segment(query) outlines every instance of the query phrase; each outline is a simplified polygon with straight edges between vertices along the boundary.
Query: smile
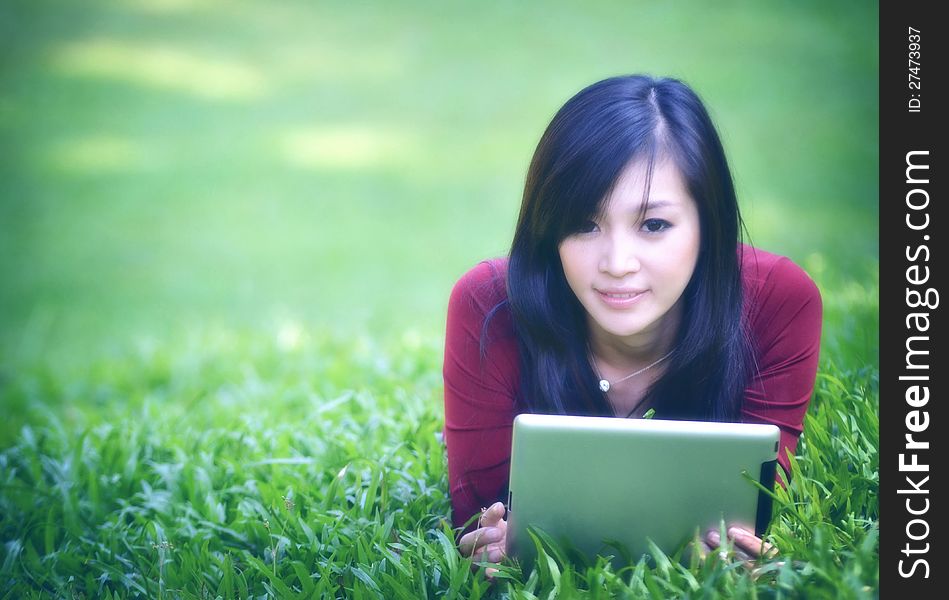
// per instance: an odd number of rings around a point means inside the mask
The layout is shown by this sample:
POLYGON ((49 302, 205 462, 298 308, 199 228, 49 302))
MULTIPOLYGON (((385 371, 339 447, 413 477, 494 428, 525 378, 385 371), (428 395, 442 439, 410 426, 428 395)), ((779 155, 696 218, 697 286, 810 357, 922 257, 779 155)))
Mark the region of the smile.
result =
POLYGON ((601 300, 608 306, 612 308, 627 308, 637 303, 639 299, 645 295, 646 291, 616 292, 607 292, 596 290, 601 300))

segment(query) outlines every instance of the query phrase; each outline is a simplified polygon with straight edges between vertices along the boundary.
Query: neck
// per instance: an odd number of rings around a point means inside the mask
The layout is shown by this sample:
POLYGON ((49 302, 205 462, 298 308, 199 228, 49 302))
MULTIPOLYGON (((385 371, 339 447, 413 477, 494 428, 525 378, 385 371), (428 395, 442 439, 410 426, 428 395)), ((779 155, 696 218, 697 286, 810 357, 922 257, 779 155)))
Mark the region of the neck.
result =
POLYGON ((610 334, 591 322, 590 331, 590 348, 601 366, 621 372, 628 372, 649 364, 667 355, 673 348, 677 331, 681 318, 681 306, 677 303, 662 319, 653 326, 632 336, 618 336, 610 334))

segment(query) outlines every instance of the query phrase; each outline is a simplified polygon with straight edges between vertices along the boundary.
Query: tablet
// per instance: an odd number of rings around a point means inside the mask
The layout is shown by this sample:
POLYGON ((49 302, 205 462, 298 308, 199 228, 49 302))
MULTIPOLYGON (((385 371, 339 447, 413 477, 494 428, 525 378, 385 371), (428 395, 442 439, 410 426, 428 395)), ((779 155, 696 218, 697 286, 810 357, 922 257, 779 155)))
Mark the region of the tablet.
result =
POLYGON ((761 536, 771 518, 771 497, 757 488, 751 478, 771 490, 774 484, 779 432, 775 425, 521 414, 514 420, 509 488, 507 553, 525 565, 533 564, 535 546, 527 532, 529 527, 539 528, 558 541, 573 546, 593 563, 597 555, 610 556, 616 569, 626 565, 622 552, 606 543, 615 540, 625 547, 633 564, 650 552, 647 539, 653 541, 664 553, 671 554, 696 534, 718 527, 723 518, 727 524, 739 524, 761 536))

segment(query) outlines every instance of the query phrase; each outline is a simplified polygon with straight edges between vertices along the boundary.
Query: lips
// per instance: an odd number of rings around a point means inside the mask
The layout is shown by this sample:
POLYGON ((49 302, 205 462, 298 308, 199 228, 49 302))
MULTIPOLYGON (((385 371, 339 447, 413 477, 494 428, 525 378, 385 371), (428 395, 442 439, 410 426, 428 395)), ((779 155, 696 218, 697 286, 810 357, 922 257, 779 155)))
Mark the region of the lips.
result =
POLYGON ((608 306, 615 308, 626 308, 633 305, 644 296, 647 290, 642 290, 618 288, 608 288, 606 289, 596 289, 601 300, 608 306))

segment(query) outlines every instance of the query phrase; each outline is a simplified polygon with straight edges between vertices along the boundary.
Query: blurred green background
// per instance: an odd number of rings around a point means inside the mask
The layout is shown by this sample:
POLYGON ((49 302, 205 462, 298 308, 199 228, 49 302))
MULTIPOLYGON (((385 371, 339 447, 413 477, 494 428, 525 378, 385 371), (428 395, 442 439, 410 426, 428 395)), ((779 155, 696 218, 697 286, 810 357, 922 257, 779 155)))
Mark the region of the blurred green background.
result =
MULTIPOLYGON (((799 261, 820 284, 835 327, 846 327, 850 306, 875 311, 878 235, 878 13, 871 2, 373 2, 136 0, 127 2, 0 0, 0 357, 8 366, 22 360, 81 361, 126 347, 213 327, 262 330, 291 339, 301 331, 318 330, 339 334, 442 336, 448 295, 453 282, 479 259, 506 253, 532 149, 557 108, 579 89, 606 76, 636 72, 682 77, 704 97, 722 133, 754 244, 799 261)), ((872 329, 849 339, 848 357, 875 362, 877 334, 872 329)))

